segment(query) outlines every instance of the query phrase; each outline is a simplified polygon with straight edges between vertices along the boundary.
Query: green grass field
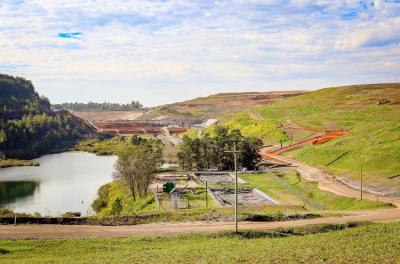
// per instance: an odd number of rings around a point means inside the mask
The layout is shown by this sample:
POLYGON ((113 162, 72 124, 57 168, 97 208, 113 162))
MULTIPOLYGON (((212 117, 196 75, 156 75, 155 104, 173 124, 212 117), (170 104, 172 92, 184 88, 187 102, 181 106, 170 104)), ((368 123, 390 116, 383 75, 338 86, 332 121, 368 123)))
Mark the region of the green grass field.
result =
MULTIPOLYGON (((291 132, 282 130, 278 125, 294 123, 299 126, 331 130, 336 129, 343 129, 350 130, 353 135, 336 139, 325 144, 316 146, 312 145, 300 148, 284 154, 312 165, 316 165, 324 170, 336 175, 345 176, 354 180, 359 180, 360 165, 362 162, 365 182, 385 187, 400 187, 400 84, 381 84, 379 85, 364 85, 322 89, 317 91, 283 100, 233 116, 227 116, 224 121, 230 128, 240 128, 245 136, 251 135, 263 139, 265 143, 279 144, 279 140, 283 140, 286 145, 291 142, 291 132), (385 104, 378 104, 384 99, 390 100, 385 104)), ((313 133, 308 131, 294 130, 293 142, 313 133)))
POLYGON ((378 202, 345 197, 336 195, 332 193, 325 191, 319 189, 316 183, 303 179, 294 169, 276 169, 266 173, 258 174, 244 174, 239 176, 251 186, 255 187, 264 192, 280 203, 280 205, 303 206, 310 210, 344 210, 369 209, 383 207, 389 207, 390 205, 382 202, 378 202))
POLYGON ((164 237, 144 237, 105 239, 48 240, 0 241, 0 263, 7 263, 138 263, 397 263, 400 259, 400 222, 391 224, 375 224, 325 225, 302 228, 283 229, 275 231, 254 232, 256 231, 243 232, 237 235, 230 233, 196 234, 180 236, 164 237))
POLYGON ((130 138, 118 137, 117 136, 109 139, 88 139, 79 141, 73 149, 74 150, 80 151, 84 151, 97 154, 98 155, 110 155, 117 154, 127 145, 129 145, 130 138))

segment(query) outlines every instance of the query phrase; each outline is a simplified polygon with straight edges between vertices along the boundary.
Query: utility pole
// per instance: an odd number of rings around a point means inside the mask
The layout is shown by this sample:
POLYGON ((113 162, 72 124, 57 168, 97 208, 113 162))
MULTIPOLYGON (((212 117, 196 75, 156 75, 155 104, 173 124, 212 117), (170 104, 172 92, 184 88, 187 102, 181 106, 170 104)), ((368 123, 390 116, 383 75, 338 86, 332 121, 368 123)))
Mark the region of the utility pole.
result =
POLYGON ((234 157, 234 161, 235 179, 235 194, 234 213, 235 231, 237 234, 238 230, 238 223, 237 219, 238 209, 238 181, 237 162, 237 154, 241 152, 237 150, 236 145, 236 141, 234 141, 234 146, 233 151, 225 151, 228 153, 233 153, 234 157))
POLYGON ((156 200, 158 211, 160 211, 160 203, 158 195, 158 183, 156 186, 156 200))
POLYGON ((208 208, 208 185, 206 180, 205 185, 205 196, 206 204, 206 208, 208 208))
POLYGON ((363 198, 363 166, 361 161, 360 168, 360 181, 361 185, 360 192, 360 197, 362 201, 363 198))

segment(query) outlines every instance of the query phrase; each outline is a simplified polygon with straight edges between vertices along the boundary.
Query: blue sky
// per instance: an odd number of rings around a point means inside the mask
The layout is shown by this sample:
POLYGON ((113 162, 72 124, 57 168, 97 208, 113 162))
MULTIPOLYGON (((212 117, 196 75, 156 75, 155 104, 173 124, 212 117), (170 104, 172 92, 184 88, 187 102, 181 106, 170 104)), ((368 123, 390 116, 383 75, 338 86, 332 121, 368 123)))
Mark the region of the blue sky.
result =
POLYGON ((357 83, 400 82, 400 1, 310 0, 281 1, 277 0, 190 1, 64 0, 38 0, 22 1, 0 0, 0 72, 25 77, 33 81, 38 91, 54 102, 73 101, 96 101, 127 102, 137 99, 149 106, 173 102, 219 92, 309 89, 357 83))

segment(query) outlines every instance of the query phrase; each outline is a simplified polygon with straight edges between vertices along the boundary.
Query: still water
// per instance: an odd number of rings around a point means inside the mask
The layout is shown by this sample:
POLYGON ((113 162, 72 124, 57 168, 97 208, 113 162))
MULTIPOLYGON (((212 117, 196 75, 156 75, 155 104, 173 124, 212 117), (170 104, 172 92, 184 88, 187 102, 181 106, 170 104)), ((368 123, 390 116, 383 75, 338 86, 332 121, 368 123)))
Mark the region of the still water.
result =
POLYGON ((17 212, 22 212, 31 213, 38 212, 44 216, 55 216, 67 212, 80 212, 84 215, 94 213, 90 205, 96 197, 99 187, 112 180, 112 174, 114 170, 115 156, 97 156, 93 154, 84 152, 65 152, 65 153, 46 155, 37 159, 41 166, 36 167, 16 167, 0 169, 0 208, 7 208, 17 212))

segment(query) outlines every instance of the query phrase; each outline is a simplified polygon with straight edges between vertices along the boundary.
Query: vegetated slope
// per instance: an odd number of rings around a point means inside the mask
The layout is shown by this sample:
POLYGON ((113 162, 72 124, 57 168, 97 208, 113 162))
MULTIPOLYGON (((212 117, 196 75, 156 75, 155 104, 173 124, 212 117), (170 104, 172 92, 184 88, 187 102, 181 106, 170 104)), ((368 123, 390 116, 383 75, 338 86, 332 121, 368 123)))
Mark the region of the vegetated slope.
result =
POLYGON ((48 153, 58 148, 65 147, 67 143, 75 140, 85 133, 92 133, 92 130, 78 119, 73 116, 66 111, 55 112, 50 109, 50 101, 45 97, 41 97, 35 92, 33 84, 29 81, 23 78, 10 76, 0 74, 0 154, 5 155, 6 158, 16 158, 23 159, 36 157, 42 154, 48 153))
POLYGON ((279 144, 279 140, 283 140, 284 144, 303 139, 319 133, 315 131, 296 129, 288 129, 284 127, 296 127, 315 128, 325 130, 349 130, 351 135, 339 138, 320 145, 308 145, 300 147, 285 154, 304 162, 317 165, 323 169, 336 175, 344 176, 357 181, 360 176, 360 167, 362 162, 364 179, 372 185, 395 187, 400 187, 400 84, 371 84, 322 89, 314 92, 283 100, 250 111, 227 117, 225 121, 230 128, 242 128, 243 134, 261 137, 265 143, 279 144))
POLYGON ((305 93, 304 91, 281 91, 277 92, 254 92, 232 93, 221 93, 205 97, 201 97, 186 101, 162 106, 157 107, 140 117, 140 119, 150 119, 160 117, 175 119, 195 119, 204 120, 210 118, 216 118, 229 113, 235 113, 247 110, 251 108, 267 104, 273 102, 305 93))

